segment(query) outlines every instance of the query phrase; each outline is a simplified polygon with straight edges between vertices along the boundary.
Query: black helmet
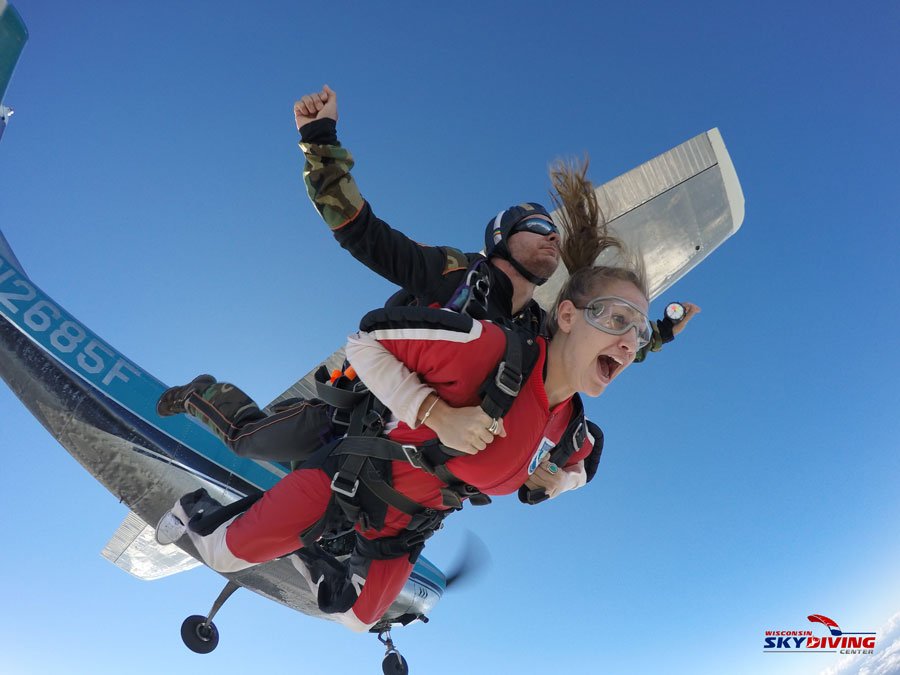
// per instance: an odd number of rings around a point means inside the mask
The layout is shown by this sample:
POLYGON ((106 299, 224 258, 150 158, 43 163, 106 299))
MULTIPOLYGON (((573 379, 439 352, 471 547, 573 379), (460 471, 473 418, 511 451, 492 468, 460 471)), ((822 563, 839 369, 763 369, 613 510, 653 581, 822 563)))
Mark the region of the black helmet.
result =
POLYGON ((487 224, 485 231, 485 254, 488 258, 495 256, 508 260, 521 275, 536 285, 544 284, 548 279, 533 275, 511 256, 507 243, 508 239, 516 224, 527 218, 535 216, 543 216, 552 220, 549 213, 541 204, 528 202, 513 206, 502 211, 487 224))

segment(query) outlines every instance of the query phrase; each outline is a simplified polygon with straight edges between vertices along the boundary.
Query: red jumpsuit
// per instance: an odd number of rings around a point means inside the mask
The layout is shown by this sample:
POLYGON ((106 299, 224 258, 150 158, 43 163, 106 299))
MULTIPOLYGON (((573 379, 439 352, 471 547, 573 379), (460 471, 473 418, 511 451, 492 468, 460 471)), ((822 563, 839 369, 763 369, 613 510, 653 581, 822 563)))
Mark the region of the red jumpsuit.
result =
MULTIPOLYGON (((224 547, 217 541, 199 547, 211 568, 231 571, 291 553, 299 547, 299 534, 314 525, 323 515, 331 497, 331 477, 319 469, 300 469, 286 476, 245 513, 203 539, 224 535, 224 547)), ((542 377, 547 345, 541 337, 539 359, 504 420, 507 437, 498 437, 478 454, 452 458, 446 466, 459 479, 492 496, 514 493, 527 479, 542 458, 559 440, 571 419, 572 403, 570 398, 550 411, 542 377)), ((503 357, 506 339, 501 329, 489 322, 474 322, 470 332, 404 329, 370 333, 385 347, 453 407, 479 405, 478 388, 503 357)), ((359 578, 355 584, 358 596, 344 624, 361 631, 375 624, 399 593, 413 568, 406 557, 371 561, 365 579, 359 578)), ((425 507, 444 509, 439 479, 404 462, 394 461, 392 467, 394 488, 425 507)), ((364 538, 392 537, 403 532, 411 517, 389 506, 383 529, 362 531, 364 538)), ((435 438, 434 432, 423 425, 413 430, 401 422, 388 436, 395 441, 412 444, 435 438)), ((567 467, 589 456, 593 440, 589 435, 580 449, 568 460, 567 467)))

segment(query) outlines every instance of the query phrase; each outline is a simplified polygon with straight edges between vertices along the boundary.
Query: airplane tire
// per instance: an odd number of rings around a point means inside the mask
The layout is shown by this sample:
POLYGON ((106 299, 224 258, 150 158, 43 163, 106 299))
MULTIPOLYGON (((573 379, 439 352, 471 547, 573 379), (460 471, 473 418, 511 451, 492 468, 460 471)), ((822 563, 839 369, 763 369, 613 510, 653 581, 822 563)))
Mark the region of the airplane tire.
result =
POLYGON ((404 657, 397 652, 392 651, 387 654, 382 662, 383 675, 408 675, 409 670, 408 665, 404 657))
POLYGON ((207 625, 205 616, 197 615, 192 615, 185 619, 181 627, 181 636, 184 643, 190 650, 196 653, 204 654, 209 653, 215 649, 219 640, 219 635, 215 624, 211 622, 207 625))

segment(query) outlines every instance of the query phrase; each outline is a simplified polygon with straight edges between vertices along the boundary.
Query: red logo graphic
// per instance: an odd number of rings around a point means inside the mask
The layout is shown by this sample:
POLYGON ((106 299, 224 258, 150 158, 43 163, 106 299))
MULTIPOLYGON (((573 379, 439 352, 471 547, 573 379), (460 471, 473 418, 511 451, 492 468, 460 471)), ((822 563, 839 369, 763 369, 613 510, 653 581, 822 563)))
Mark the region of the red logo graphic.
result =
POLYGON ((809 621, 815 623, 821 623, 827 627, 830 631, 831 635, 836 636, 840 636, 843 634, 836 622, 828 617, 818 614, 817 614, 807 616, 809 621))

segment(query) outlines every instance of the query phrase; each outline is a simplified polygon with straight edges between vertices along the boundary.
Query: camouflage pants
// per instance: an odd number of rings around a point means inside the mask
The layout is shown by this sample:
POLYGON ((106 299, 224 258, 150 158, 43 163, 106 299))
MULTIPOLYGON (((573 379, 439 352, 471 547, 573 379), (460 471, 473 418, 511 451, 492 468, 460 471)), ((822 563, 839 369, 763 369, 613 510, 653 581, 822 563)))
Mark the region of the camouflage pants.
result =
POLYGON ((266 415, 247 394, 232 384, 216 383, 201 392, 191 394, 185 404, 187 413, 196 418, 208 428, 239 456, 277 462, 302 462, 318 449, 333 439, 336 434, 331 421, 333 409, 318 399, 290 399, 279 404, 271 415, 266 415))

